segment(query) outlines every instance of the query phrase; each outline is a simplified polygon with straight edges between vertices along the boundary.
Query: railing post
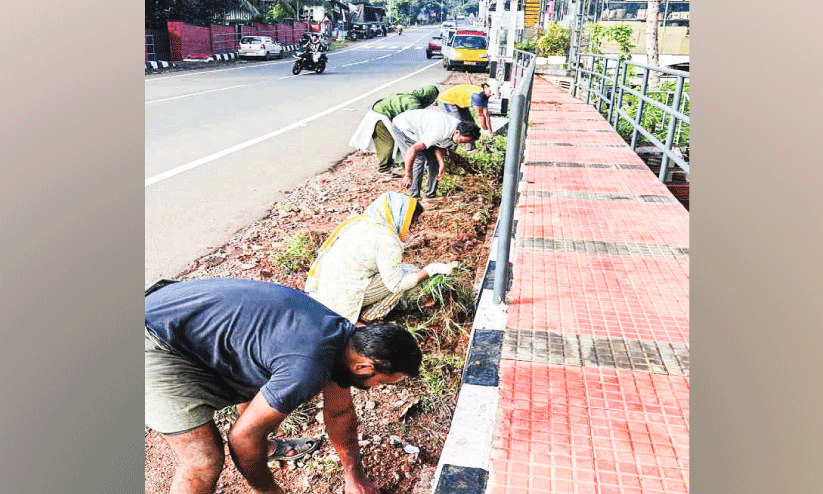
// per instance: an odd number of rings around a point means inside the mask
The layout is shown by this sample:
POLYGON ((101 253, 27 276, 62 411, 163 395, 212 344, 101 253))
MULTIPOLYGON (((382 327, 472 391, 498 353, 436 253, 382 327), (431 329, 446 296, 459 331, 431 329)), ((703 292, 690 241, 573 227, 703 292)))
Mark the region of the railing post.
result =
POLYGON ((521 119, 525 102, 525 96, 517 93, 513 98, 513 106, 508 128, 506 158, 505 162, 498 230, 498 241, 497 256, 494 275, 494 283, 493 302, 499 304, 504 302, 508 275, 509 252, 511 247, 512 225, 514 210, 514 202, 517 186, 517 175, 521 158, 521 145, 522 127, 524 123, 521 119))
POLYGON ((592 57, 592 66, 589 74, 588 75, 589 79, 588 80, 587 93, 586 100, 586 104, 590 104, 590 97, 594 71, 594 57, 592 57))
POLYGON ((600 76, 600 88, 598 91, 598 103, 597 107, 598 113, 601 112, 603 103, 603 95, 605 92, 605 86, 606 76, 608 68, 609 59, 605 57, 603 59, 603 70, 600 76))
MULTIPOLYGON (((621 65, 622 65, 621 60, 617 60, 617 65, 613 84, 610 102, 610 107, 608 116, 608 120, 611 124, 615 106, 615 101, 618 88, 618 81, 620 73, 621 65)), ((622 99, 622 91, 621 93, 621 101, 622 99)), ((617 125, 614 125, 615 130, 617 125)), ((624 78, 625 80, 625 73, 624 78)))
MULTIPOLYGON (((668 127, 667 137, 665 145, 666 147, 666 151, 671 151, 675 130, 676 124, 674 115, 669 115, 670 120, 668 127)), ((683 77, 678 76, 677 87, 674 95, 674 99, 671 107, 677 110, 679 107, 684 81, 683 77)), ((669 158, 668 154, 664 151, 658 178, 662 182, 664 182, 667 174, 669 158)))
POLYGON ((575 74, 574 88, 573 89, 572 96, 577 99, 577 91, 579 82, 580 72, 580 58, 579 53, 576 59, 575 74))
MULTIPOLYGON (((635 119, 635 126, 633 129, 631 141, 631 149, 636 151, 637 140, 637 136, 638 132, 637 129, 640 125, 641 120, 645 102, 640 98, 638 98, 638 104, 637 113, 635 119)), ((643 79, 641 91, 641 95, 645 96, 646 94, 650 72, 650 68, 646 68, 643 79)))

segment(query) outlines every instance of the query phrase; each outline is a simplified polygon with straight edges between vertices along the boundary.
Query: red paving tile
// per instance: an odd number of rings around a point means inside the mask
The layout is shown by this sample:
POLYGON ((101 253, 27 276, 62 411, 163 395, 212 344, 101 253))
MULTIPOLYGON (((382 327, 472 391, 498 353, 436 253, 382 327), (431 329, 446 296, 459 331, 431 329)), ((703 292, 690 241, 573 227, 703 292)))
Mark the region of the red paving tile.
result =
POLYGON ((549 146, 532 144, 533 141, 529 140, 526 145, 525 158, 526 162, 555 162, 599 164, 633 164, 645 166, 644 162, 629 147, 621 148, 600 148, 565 146, 549 146))
POLYGON ((601 368, 564 366, 505 360, 500 365, 501 419, 496 427, 490 474, 490 492, 516 492, 512 489, 524 489, 528 492, 659 492, 668 493, 687 492, 689 447, 688 438, 688 378, 601 368))
POLYGON ((611 132, 591 132, 557 131, 559 130, 548 131, 541 129, 530 129, 529 133, 529 137, 540 142, 561 143, 565 143, 605 145, 614 145, 627 146, 626 142, 618 134, 611 132))
MULTIPOLYGON (((689 378, 600 367, 563 366, 503 359, 500 363, 500 418, 494 435, 488 492, 496 494, 554 493, 595 494, 688 493, 689 453, 689 378)), ((689 262, 661 252, 657 255, 601 255, 558 250, 538 250, 516 242, 513 257, 513 285, 508 294, 508 328, 688 344, 689 262)), ((688 213, 678 202, 646 202, 637 197, 626 200, 606 200, 603 194, 672 196, 648 169, 533 166, 523 165, 517 239, 532 238, 688 247, 688 213), (529 192, 549 193, 548 198, 529 192)), ((540 145, 535 143, 613 144, 624 143, 591 105, 586 105, 538 76, 535 81, 526 151, 526 161, 596 164, 644 164, 628 147, 614 148, 540 145)))
POLYGON ((637 195, 671 195, 666 186, 658 181, 652 172, 647 168, 630 169, 614 168, 585 168, 554 166, 526 165, 521 168, 525 185, 525 190, 560 191, 572 191, 598 193, 617 193, 637 195))
POLYGON ((556 252, 517 250, 513 260, 513 283, 508 295, 509 301, 507 327, 515 329, 529 329, 609 337, 651 340, 675 343, 688 343, 689 273, 689 261, 663 258, 594 255, 572 252, 556 252))
POLYGON ((519 203, 519 219, 516 233, 519 238, 528 237, 650 244, 684 247, 689 246, 688 213, 679 202, 610 201, 602 200, 571 199, 559 197, 536 197, 522 194, 519 203))

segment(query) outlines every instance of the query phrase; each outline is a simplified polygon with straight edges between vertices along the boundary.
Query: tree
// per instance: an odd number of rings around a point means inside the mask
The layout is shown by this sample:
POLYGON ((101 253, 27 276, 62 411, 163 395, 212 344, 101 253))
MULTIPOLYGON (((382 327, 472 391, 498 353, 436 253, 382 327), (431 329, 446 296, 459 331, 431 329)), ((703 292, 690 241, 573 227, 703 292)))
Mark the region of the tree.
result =
MULTIPOLYGON (((646 42, 647 64, 654 66, 659 66, 658 17, 660 4, 660 0, 649 0, 646 12, 646 42)), ((659 87, 660 73, 656 71, 651 71, 649 78, 649 89, 655 91, 659 87)))

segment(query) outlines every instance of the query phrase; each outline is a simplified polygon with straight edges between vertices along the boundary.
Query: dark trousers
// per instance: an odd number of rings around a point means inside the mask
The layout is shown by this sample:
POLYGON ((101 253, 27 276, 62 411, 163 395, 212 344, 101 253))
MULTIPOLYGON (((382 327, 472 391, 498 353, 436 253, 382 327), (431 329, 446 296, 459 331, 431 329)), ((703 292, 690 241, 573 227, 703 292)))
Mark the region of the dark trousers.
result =
POLYGON ((412 185, 410 191, 410 196, 419 199, 421 194, 422 178, 424 171, 424 167, 427 172, 427 178, 426 197, 432 198, 437 196, 437 187, 438 183, 436 179, 439 169, 439 167, 433 147, 420 152, 418 152, 413 163, 413 170, 412 185))
MULTIPOLYGON (((416 153, 412 166, 412 182, 409 194, 412 197, 420 199, 421 195, 422 180, 424 169, 427 171, 427 180, 426 197, 432 198, 437 196, 437 182, 436 177, 438 173, 439 169, 434 147, 431 147, 416 153)), ((400 129, 397 126, 393 126, 393 130, 398 140, 398 145, 402 154, 405 156, 406 151, 415 144, 415 140, 408 136, 400 129)))
POLYGON ((377 121, 373 135, 373 139, 376 151, 378 162, 378 171, 383 172, 388 172, 392 167, 392 153, 394 146, 394 140, 385 125, 382 121, 377 121))

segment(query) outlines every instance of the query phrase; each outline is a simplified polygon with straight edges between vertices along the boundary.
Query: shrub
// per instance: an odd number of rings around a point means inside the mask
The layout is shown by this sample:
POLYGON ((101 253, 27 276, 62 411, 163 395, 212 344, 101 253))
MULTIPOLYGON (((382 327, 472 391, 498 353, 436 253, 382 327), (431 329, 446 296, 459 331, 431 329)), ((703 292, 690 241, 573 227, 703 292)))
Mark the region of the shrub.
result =
POLYGON ((546 33, 536 41, 537 56, 566 56, 570 48, 570 30, 555 22, 550 24, 546 33))

